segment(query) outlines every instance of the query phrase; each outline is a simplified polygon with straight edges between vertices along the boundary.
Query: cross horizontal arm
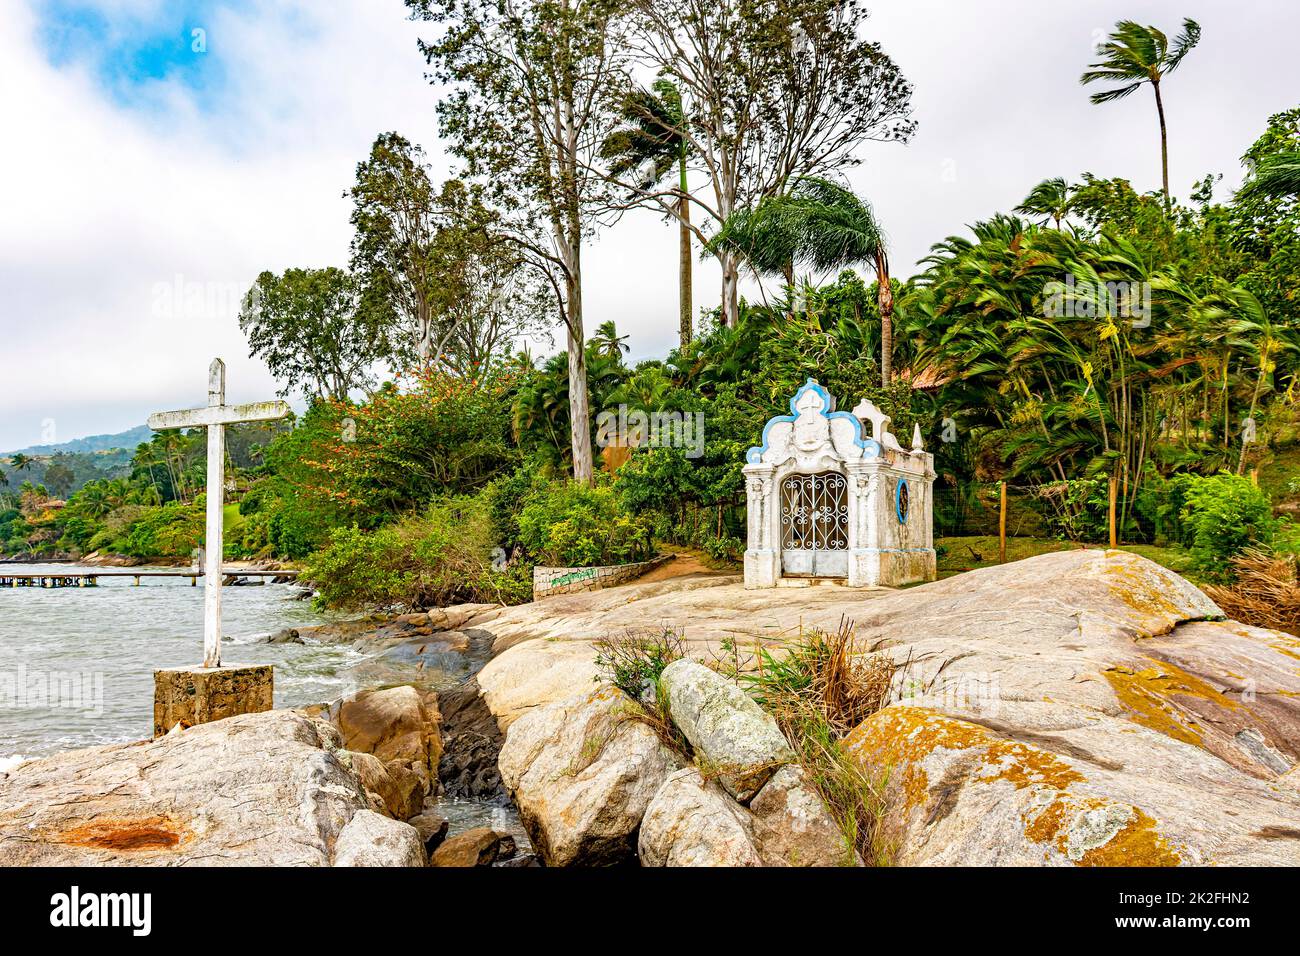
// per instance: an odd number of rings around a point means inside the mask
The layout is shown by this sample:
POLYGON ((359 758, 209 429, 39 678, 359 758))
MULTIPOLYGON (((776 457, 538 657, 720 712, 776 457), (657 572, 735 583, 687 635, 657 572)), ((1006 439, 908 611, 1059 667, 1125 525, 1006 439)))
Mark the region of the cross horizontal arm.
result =
POLYGON ((282 401, 265 401, 233 406, 219 405, 186 410, 153 413, 148 420, 148 426, 154 430, 165 430, 235 424, 243 422, 276 420, 286 417, 291 413, 290 405, 282 401))

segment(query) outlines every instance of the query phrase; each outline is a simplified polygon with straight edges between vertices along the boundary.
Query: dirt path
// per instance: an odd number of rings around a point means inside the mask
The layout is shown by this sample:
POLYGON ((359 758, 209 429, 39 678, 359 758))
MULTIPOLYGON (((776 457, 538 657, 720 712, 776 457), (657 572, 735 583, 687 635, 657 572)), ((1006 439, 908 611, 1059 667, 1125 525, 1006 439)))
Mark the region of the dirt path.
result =
POLYGON ((636 579, 636 583, 645 583, 665 580, 698 574, 718 576, 724 576, 732 572, 720 571, 709 567, 694 554, 684 553, 675 555, 673 560, 669 561, 636 579))

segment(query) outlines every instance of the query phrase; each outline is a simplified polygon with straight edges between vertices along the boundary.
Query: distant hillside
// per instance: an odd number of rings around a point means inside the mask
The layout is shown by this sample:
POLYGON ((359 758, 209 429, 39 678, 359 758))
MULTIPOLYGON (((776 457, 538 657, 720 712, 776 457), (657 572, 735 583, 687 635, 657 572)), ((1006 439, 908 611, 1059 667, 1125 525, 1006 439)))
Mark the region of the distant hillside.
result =
POLYGON ((60 453, 90 453, 116 449, 134 450, 138 444, 149 441, 154 432, 145 425, 141 425, 121 433, 98 435, 76 439, 59 444, 33 446, 0 453, 0 457, 9 457, 15 454, 23 454, 31 456, 50 456, 60 453))

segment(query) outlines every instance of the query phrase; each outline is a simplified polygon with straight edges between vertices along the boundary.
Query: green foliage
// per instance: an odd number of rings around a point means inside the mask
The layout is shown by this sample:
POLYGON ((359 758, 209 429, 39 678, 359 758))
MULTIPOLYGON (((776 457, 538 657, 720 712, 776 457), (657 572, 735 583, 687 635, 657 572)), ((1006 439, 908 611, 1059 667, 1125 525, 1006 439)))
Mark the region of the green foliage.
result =
POLYGON ((1268 497, 1249 479, 1227 473, 1211 476, 1185 475, 1176 479, 1183 498, 1180 533, 1183 543, 1189 548, 1198 570, 1211 580, 1225 581, 1231 579, 1231 559, 1249 547, 1270 545, 1278 528, 1268 497))
POLYGON ((594 681, 614 684, 635 700, 644 700, 648 690, 654 689, 658 697, 659 681, 663 671, 670 663, 685 656, 681 634, 666 628, 660 633, 648 636, 631 633, 599 640, 594 645, 597 654, 595 661, 598 673, 594 681))
POLYGON ((470 493, 515 466, 519 458, 510 440, 508 397, 511 381, 501 376, 477 382, 436 375, 417 378, 406 391, 387 386, 366 403, 315 402, 294 431, 278 440, 267 450, 267 460, 283 483, 282 498, 292 493, 304 529, 313 522, 322 534, 331 527, 353 524, 370 528, 411 509, 422 507, 435 496, 470 493))
POLYGON ((265 361, 272 375, 283 382, 281 396, 297 390, 309 398, 345 400, 354 389, 370 386, 369 367, 391 353, 387 315, 362 298, 360 282, 343 270, 331 267, 322 269, 288 269, 280 275, 262 271, 245 298, 238 321, 249 340, 250 354, 265 361))
POLYGON ((560 567, 612 565, 646 560, 653 554, 652 526, 648 518, 630 515, 624 511, 612 486, 606 483, 589 486, 573 481, 557 481, 536 485, 528 496, 517 520, 521 543, 538 562, 560 567))
POLYGON ((531 599, 531 573, 528 567, 519 564, 503 570, 494 569, 492 523, 482 496, 446 498, 379 530, 367 531, 355 526, 333 529, 328 546, 305 561, 304 577, 318 589, 318 601, 327 607, 358 608, 372 605, 423 608, 478 601, 513 603, 531 599))

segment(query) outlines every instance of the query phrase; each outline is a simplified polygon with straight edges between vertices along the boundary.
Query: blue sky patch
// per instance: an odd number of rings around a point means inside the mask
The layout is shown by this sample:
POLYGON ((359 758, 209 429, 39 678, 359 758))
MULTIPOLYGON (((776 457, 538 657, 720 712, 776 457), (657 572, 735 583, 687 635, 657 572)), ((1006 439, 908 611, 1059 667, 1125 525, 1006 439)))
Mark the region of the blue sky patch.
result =
POLYGON ((200 108, 212 108, 225 84, 225 72, 219 40, 210 30, 217 11, 244 6, 239 2, 217 2, 198 0, 169 0, 139 11, 124 10, 117 4, 102 5, 86 0, 49 0, 36 6, 39 19, 38 40, 53 66, 87 65, 109 93, 124 106, 149 109, 158 102, 150 92, 160 83, 176 84, 188 91, 200 108))

